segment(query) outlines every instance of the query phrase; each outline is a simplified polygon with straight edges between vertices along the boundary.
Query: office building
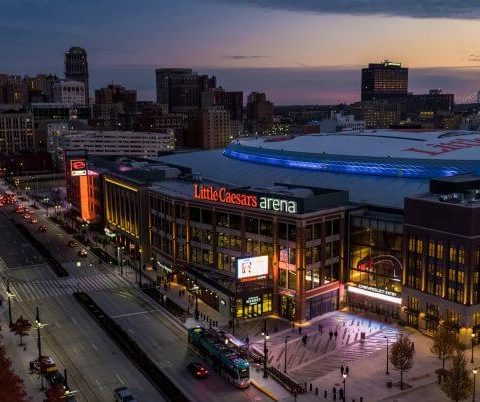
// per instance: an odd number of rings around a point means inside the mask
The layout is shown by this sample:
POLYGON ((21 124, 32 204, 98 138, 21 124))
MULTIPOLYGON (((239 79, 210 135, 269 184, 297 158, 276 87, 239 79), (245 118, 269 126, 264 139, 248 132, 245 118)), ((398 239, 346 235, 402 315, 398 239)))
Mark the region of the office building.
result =
POLYGON ((190 69, 156 69, 156 76, 157 103, 168 105, 169 113, 182 113, 190 117, 201 107, 201 94, 208 89, 216 87, 216 78, 205 75, 200 75, 190 69))
POLYGON ((394 63, 386 60, 385 62, 376 64, 369 64, 368 68, 362 69, 361 84, 361 101, 384 100, 401 100, 407 96, 408 86, 408 68, 401 67, 401 63, 394 63))
POLYGON ((93 125, 98 128, 113 130, 129 130, 133 129, 137 112, 137 92, 134 90, 129 90, 120 85, 111 84, 104 88, 99 89, 95 91, 95 103, 93 106, 93 125))
POLYGON ((86 104, 85 103, 85 86, 83 82, 61 80, 53 84, 53 102, 57 103, 66 104, 83 108, 86 104))
POLYGON ((246 129, 249 134, 254 135, 267 135, 272 132, 274 121, 274 110, 273 103, 267 100, 265 93, 252 92, 247 98, 246 117, 246 129))
POLYGON ((82 82, 84 85, 85 105, 89 106, 90 102, 89 97, 89 74, 88 65, 87 54, 85 50, 79 47, 71 47, 65 54, 65 79, 73 81, 82 82))
POLYGON ((205 90, 202 94, 202 108, 207 108, 213 106, 219 106, 228 111, 230 115, 231 137, 234 138, 241 136, 243 129, 243 92, 239 91, 225 91, 222 87, 205 90))
POLYGON ((34 131, 34 119, 33 114, 6 110, 8 111, 0 112, 0 152, 9 154, 27 150, 33 150, 35 142, 34 131))

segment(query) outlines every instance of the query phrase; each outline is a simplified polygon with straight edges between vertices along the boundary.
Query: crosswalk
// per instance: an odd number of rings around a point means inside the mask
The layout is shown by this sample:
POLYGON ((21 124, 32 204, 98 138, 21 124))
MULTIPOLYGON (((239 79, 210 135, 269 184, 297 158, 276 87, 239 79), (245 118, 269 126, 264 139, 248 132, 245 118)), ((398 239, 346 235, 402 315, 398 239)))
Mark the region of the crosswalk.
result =
POLYGON ((33 281, 17 281, 11 282, 10 287, 16 301, 21 302, 36 300, 47 298, 54 298, 58 296, 71 294, 78 291, 89 292, 100 290, 116 288, 124 288, 128 286, 126 280, 122 277, 111 274, 98 273, 93 275, 75 277, 61 278, 51 280, 33 281))
MULTIPOLYGON (((321 377, 334 370, 338 370, 340 366, 358 359, 367 358, 379 350, 386 349, 386 336, 390 344, 397 340, 398 330, 394 327, 364 317, 360 317, 343 313, 336 313, 320 321, 323 326, 323 333, 319 332, 316 328, 302 331, 308 335, 307 345, 303 345, 300 335, 290 332, 287 353, 287 364, 290 376, 301 382, 311 381, 321 377), (337 337, 330 337, 328 333, 331 330, 338 333, 337 337), (365 340, 362 339, 361 333, 365 333, 365 340)), ((271 339, 268 343, 269 355, 269 362, 272 366, 282 369, 284 365, 285 353, 285 335, 271 339)), ((263 342, 253 345, 261 353, 263 342)))

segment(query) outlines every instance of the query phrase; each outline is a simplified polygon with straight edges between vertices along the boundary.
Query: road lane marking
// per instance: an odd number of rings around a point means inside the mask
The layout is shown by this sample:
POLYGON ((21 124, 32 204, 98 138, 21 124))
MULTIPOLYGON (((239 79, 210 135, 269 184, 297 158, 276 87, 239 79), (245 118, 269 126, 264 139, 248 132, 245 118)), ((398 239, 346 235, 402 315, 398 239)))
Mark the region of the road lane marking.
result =
POLYGON ((116 376, 123 385, 125 384, 125 383, 121 377, 120 378, 119 374, 116 374, 116 376))
POLYGON ((163 311, 159 309, 155 309, 153 310, 148 310, 139 312, 122 314, 121 315, 111 316, 111 318, 119 318, 123 317, 139 315, 146 314, 154 312, 159 312, 163 311))
POLYGON ((92 341, 91 344, 94 349, 98 351, 98 348, 92 341))

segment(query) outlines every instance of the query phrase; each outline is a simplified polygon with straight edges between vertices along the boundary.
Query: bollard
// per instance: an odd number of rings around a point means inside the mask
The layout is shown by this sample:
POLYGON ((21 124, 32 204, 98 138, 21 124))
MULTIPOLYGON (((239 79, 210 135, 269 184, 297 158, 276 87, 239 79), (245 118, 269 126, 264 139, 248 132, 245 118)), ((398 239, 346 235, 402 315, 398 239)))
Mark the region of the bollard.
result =
POLYGON ((318 395, 318 387, 316 387, 315 390, 315 395, 318 395))

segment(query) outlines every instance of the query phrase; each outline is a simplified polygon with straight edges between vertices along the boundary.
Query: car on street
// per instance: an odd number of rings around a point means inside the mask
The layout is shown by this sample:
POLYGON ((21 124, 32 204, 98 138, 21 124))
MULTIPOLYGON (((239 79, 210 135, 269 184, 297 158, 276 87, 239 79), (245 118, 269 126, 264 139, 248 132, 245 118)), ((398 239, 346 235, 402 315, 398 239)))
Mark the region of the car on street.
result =
POLYGON ((71 240, 67 243, 68 247, 72 248, 76 247, 77 244, 75 240, 71 240))
POLYGON ((204 365, 198 362, 191 362, 187 367, 188 371, 196 378, 199 379, 208 377, 208 371, 204 365))
POLYGON ((31 225, 32 224, 34 224, 38 223, 38 219, 34 217, 33 216, 30 220, 31 225))
POLYGON ((88 255, 88 254, 87 250, 83 249, 82 249, 78 251, 78 256, 83 257, 87 257, 88 255))
POLYGON ((29 220, 31 217, 31 215, 27 213, 23 215, 24 219, 29 220))
POLYGON ((47 231, 47 227, 44 225, 42 225, 38 227, 38 231, 41 232, 45 232, 47 231))
POLYGON ((130 390, 126 387, 122 387, 114 389, 114 394, 115 402, 137 402, 136 398, 133 395, 130 390))

